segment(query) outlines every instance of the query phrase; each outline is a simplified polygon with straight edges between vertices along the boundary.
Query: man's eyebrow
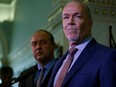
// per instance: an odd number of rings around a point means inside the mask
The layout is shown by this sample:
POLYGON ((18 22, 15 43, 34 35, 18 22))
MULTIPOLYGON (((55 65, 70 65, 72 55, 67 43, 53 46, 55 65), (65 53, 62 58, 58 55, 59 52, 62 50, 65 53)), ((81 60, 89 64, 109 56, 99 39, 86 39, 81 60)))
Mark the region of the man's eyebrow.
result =
MULTIPOLYGON (((63 16, 67 16, 71 14, 66 13, 64 14, 61 15, 63 16)), ((77 15, 82 13, 77 12, 72 15, 77 15)))
POLYGON ((47 41, 45 40, 41 40, 37 41, 32 41, 32 43, 40 42, 47 41))
POLYGON ((36 43, 38 41, 33 41, 30 43, 36 43))
POLYGON ((69 15, 67 14, 62 14, 62 17, 67 16, 69 15))

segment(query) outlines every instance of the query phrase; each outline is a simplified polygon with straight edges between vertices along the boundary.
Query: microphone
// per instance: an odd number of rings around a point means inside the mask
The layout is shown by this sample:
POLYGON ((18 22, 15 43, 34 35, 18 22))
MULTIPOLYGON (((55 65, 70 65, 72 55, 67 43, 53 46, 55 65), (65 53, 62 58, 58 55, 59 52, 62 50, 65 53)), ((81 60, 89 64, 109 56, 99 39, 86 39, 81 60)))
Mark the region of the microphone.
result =
POLYGON ((35 66, 34 66, 29 69, 24 72, 26 73, 21 74, 19 77, 15 78, 13 78, 9 84, 6 86, 8 87, 17 82, 23 80, 33 73, 37 71, 38 69, 36 64, 35 66))

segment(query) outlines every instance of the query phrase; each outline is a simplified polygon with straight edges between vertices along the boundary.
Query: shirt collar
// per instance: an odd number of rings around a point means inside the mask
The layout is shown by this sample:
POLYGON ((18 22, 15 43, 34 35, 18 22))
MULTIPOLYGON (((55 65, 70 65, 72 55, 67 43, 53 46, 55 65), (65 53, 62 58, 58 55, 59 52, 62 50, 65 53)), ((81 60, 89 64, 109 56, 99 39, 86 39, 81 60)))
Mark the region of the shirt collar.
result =
POLYGON ((92 39, 92 36, 89 37, 85 39, 79 44, 74 47, 77 48, 79 50, 83 50, 92 39))
MULTIPOLYGON (((44 68, 49 69, 51 66, 52 68, 53 63, 54 65, 55 60, 54 59, 52 60, 44 66, 44 68)), ((39 71, 42 67, 39 63, 38 63, 37 66, 39 71)))

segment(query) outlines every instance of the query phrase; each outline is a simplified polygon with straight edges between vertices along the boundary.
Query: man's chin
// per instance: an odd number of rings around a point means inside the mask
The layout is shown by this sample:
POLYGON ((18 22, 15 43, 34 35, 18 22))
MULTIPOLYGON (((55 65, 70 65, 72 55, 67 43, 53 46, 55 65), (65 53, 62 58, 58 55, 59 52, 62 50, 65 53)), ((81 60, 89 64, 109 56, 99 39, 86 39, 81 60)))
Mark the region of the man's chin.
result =
POLYGON ((38 61, 42 59, 42 57, 38 56, 40 57, 36 57, 36 61, 37 59, 38 61))

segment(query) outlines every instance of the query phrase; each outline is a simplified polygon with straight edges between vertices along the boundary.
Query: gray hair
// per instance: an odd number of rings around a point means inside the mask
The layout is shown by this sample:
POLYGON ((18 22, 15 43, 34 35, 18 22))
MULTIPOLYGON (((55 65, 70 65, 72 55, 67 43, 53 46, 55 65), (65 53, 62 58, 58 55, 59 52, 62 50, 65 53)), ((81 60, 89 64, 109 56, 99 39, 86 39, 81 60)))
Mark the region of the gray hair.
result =
POLYGON ((83 5, 88 18, 91 19, 92 19, 91 15, 91 11, 88 5, 86 4, 80 0, 71 0, 68 2, 74 2, 79 3, 83 5))

